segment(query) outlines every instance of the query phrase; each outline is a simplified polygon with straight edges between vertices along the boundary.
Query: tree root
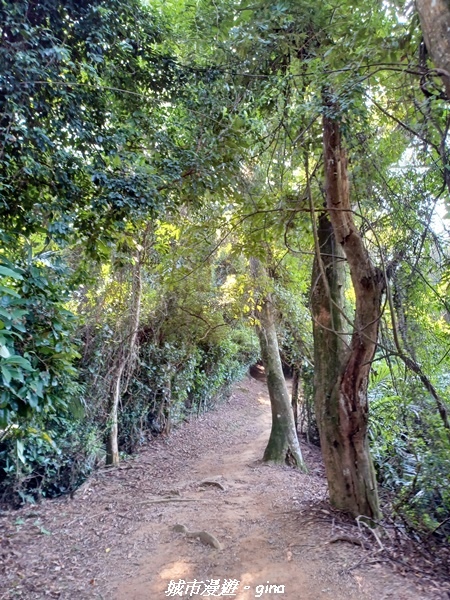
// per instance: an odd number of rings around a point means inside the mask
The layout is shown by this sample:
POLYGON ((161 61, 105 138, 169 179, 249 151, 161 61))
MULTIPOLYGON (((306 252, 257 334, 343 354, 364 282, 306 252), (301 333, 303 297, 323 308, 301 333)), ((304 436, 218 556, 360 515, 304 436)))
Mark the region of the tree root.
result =
POLYGON ((202 480, 199 485, 201 486, 205 486, 209 485, 211 486, 215 486, 222 490, 222 491, 226 491, 226 489, 220 482, 213 480, 202 480))
POLYGON ((335 543, 342 541, 343 542, 347 542, 351 544, 360 546, 366 549, 366 547, 364 543, 361 539, 343 534, 344 535, 338 535, 330 539, 329 542, 330 544, 335 543))
POLYGON ((189 531, 186 526, 180 524, 176 524, 173 528, 174 531, 185 534, 187 538, 201 539, 199 540, 207 545, 209 545, 219 550, 223 549, 222 545, 215 536, 208 532, 203 530, 201 531, 189 531))

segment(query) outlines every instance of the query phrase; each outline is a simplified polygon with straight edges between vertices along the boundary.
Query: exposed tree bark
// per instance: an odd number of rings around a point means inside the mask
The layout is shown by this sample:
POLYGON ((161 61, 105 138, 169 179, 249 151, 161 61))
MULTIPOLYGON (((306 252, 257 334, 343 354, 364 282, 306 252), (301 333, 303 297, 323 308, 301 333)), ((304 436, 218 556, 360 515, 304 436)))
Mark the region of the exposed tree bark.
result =
POLYGON ((336 240, 343 248, 349 267, 356 300, 354 326, 349 349, 344 351, 335 339, 337 355, 329 354, 330 367, 338 377, 332 389, 324 390, 327 396, 317 401, 322 412, 319 418, 322 422, 321 441, 325 446, 324 456, 331 501, 336 507, 355 516, 362 515, 371 518, 378 518, 380 513, 375 473, 369 450, 367 433, 368 413, 367 389, 369 372, 376 348, 381 310, 381 300, 385 285, 384 275, 379 269, 375 268, 365 247, 361 236, 354 222, 350 202, 346 152, 342 146, 339 124, 329 116, 336 108, 327 97, 327 110, 323 118, 324 153, 327 207, 336 240), (334 420, 334 432, 331 424, 334 420))
POLYGON ((106 445, 106 465, 119 466, 118 429, 118 409, 120 400, 123 381, 123 376, 126 368, 130 363, 134 354, 137 339, 137 335, 140 319, 142 292, 141 267, 140 255, 138 252, 137 262, 134 269, 132 291, 132 297, 128 327, 126 329, 125 339, 122 343, 119 352, 113 385, 112 394, 108 407, 108 419, 109 427, 106 445))
POLYGON ((291 401, 292 408, 293 412, 296 431, 298 431, 298 408, 300 388, 300 371, 296 364, 293 368, 292 386, 291 401))
POLYGON ((391 296, 392 314, 394 314, 394 309, 397 316, 397 328, 402 340, 404 346, 413 360, 416 361, 416 357, 415 348, 409 343, 408 336, 408 320, 404 310, 405 293, 398 280, 395 268, 391 269, 393 293, 388 290, 391 296))
POLYGON ((313 321, 314 353, 314 405, 331 500, 333 504, 340 506, 341 489, 344 484, 342 478, 341 449, 345 443, 341 440, 340 415, 340 408, 335 389, 339 382, 346 354, 346 342, 343 334, 343 317, 341 311, 344 305, 345 275, 344 256, 341 248, 336 242, 331 223, 327 214, 323 212, 318 218, 317 239, 316 246, 320 248, 320 254, 315 257, 312 276, 311 295, 311 306, 313 321))
POLYGON ((416 0, 416 6, 419 17, 425 44, 435 66, 444 83, 447 98, 450 99, 450 4, 449 0, 416 0))
POLYGON ((255 282, 255 287, 261 297, 259 301, 261 308, 256 312, 259 322, 256 327, 260 343, 261 357, 265 372, 271 405, 272 421, 271 434, 263 458, 264 462, 277 463, 292 463, 303 471, 307 470, 302 456, 295 425, 292 407, 287 389, 279 350, 272 299, 269 293, 263 290, 266 273, 259 260, 252 258, 250 262, 251 274, 255 282))
MULTIPOLYGON (((416 6, 419 17, 424 40, 426 48, 435 66, 435 71, 441 78, 446 91, 437 96, 450 102, 450 0, 416 0, 416 6)), ((449 157, 447 140, 448 136, 448 126, 445 131, 441 133, 441 140, 438 149, 442 161, 443 177, 445 184, 450 192, 450 180, 449 157)), ((424 74, 421 81, 421 89, 428 97, 426 75, 424 74)), ((426 51, 421 59, 426 70, 426 51)))
POLYGON ((306 467, 302 456, 295 426, 292 408, 282 368, 273 312, 273 307, 270 295, 267 295, 263 302, 259 316, 260 323, 257 328, 260 342, 262 360, 266 371, 267 383, 271 405, 272 419, 272 425, 270 437, 263 458, 264 462, 279 463, 293 462, 299 468, 306 471, 306 467))
POLYGON ((108 406, 108 419, 109 427, 106 445, 106 464, 110 466, 119 466, 118 434, 118 409, 120 398, 121 385, 123 373, 126 365, 126 360, 125 356, 121 356, 120 361, 115 376, 112 397, 108 406))

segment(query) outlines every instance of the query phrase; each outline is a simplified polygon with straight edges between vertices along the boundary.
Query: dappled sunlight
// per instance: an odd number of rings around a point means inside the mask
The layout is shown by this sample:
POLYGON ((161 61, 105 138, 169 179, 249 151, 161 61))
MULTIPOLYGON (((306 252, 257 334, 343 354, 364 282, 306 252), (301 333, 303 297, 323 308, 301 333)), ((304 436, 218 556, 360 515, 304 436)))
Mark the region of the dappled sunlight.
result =
POLYGON ((192 570, 192 565, 183 560, 179 560, 169 565, 160 572, 159 576, 165 583, 171 580, 180 579, 180 578, 184 579, 189 576, 192 570))
POLYGON ((276 598, 274 597, 286 598, 287 586, 288 581, 292 582, 295 575, 292 571, 291 567, 286 568, 284 564, 275 564, 271 567, 265 568, 252 573, 247 571, 241 574, 239 589, 239 600, 249 600, 255 598, 276 598))
POLYGON ((0 0, 1 50, 0 193, 0 600, 44 598, 135 600, 220 596, 248 600, 284 594, 285 600, 424 600, 427 596, 450 598, 450 177, 450 0, 376 1, 214 0, 0 0))
POLYGON ((244 600, 256 597, 254 592, 255 586, 259 583, 255 579, 255 575, 248 572, 246 572, 241 575, 240 582, 240 597, 244 600))
POLYGON ((268 397, 267 396, 259 395, 257 399, 258 403, 263 405, 270 406, 270 401, 268 397))

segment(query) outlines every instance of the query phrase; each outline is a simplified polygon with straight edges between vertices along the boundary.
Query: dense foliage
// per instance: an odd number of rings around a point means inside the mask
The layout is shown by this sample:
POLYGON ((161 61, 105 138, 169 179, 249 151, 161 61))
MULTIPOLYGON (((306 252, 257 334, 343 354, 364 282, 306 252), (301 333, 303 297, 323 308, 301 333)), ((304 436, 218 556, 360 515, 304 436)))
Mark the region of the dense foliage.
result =
MULTIPOLYGON (((197 3, 126 0, 4 0, 0 2, 0 372, 0 489, 4 500, 15 502, 72 491, 105 457, 105 440, 112 427, 111 396, 119 389, 118 438, 120 451, 130 454, 151 435, 170 431, 171 425, 210 407, 258 356, 254 331, 259 299, 249 271, 249 259, 259 259, 268 275, 256 286, 275 298, 283 360, 302 375, 305 401, 302 423, 309 440, 318 440, 311 390, 314 358, 310 306, 315 284, 312 259, 318 254, 317 222, 324 205, 322 118, 331 116, 339 125, 349 154, 353 216, 371 259, 385 278, 386 290, 379 339, 370 381, 370 439, 379 481, 384 488, 386 505, 412 530, 448 536, 450 443, 446 406, 449 366, 448 233, 442 220, 448 198, 448 105, 421 39, 417 16, 408 4, 345 1, 337 7, 287 0, 257 4, 227 0, 197 3)), ((343 340, 351 336, 356 297, 347 271, 345 289, 343 340)))
POLYGON ((186 258, 175 263, 169 253, 180 233, 170 222, 183 203, 199 204, 201 194, 217 185, 214 166, 223 162, 218 149, 212 152, 211 143, 228 125, 211 132, 196 117, 217 90, 213 75, 179 65, 171 52, 169 23, 138 1, 24 2, 1 4, 1 189, 0 215, 2 244, 0 274, 2 280, 0 353, 2 384, 0 409, 2 485, 4 498, 26 498, 71 491, 104 456, 102 449, 109 419, 106 408, 111 391, 113 367, 126 340, 124 330, 131 291, 129 271, 141 246, 146 222, 159 218, 145 260, 143 314, 139 329, 138 359, 128 364, 127 380, 123 382, 120 443, 123 451, 131 451, 144 439, 146 431, 168 428, 170 423, 203 408, 254 360, 255 350, 251 332, 240 330, 234 315, 228 323, 221 322, 220 291, 213 263, 208 267, 201 287, 180 298, 166 273, 190 271, 186 258), (198 323, 216 320, 210 328, 195 326, 180 332, 180 310, 199 314, 198 323))

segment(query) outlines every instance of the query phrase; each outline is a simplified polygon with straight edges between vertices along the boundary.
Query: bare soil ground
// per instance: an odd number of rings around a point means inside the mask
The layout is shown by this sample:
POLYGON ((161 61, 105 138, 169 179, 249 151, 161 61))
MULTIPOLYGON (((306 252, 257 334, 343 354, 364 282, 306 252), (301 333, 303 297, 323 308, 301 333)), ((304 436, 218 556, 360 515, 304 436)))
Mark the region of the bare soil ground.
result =
POLYGON ((295 600, 423 600, 449 597, 429 582, 419 586, 411 574, 406 577, 393 571, 392 564, 379 559, 376 543, 363 547, 351 542, 360 535, 356 526, 343 523, 326 503, 326 486, 318 449, 302 446, 310 471, 307 475, 288 467, 265 466, 260 461, 270 430, 270 407, 265 384, 248 378, 235 386, 230 400, 216 410, 185 424, 166 438, 160 437, 151 443, 136 457, 114 470, 101 469, 70 498, 62 498, 0 514, 0 600, 58 598, 62 599, 159 600, 169 597, 223 597, 249 600, 253 598, 295 600), (185 525, 189 531, 205 531, 215 536, 223 548, 218 549, 172 529, 177 524, 185 525), (177 589, 170 581, 181 582, 177 589))

